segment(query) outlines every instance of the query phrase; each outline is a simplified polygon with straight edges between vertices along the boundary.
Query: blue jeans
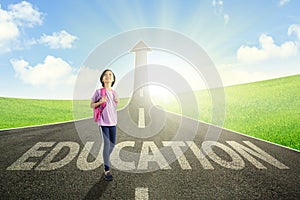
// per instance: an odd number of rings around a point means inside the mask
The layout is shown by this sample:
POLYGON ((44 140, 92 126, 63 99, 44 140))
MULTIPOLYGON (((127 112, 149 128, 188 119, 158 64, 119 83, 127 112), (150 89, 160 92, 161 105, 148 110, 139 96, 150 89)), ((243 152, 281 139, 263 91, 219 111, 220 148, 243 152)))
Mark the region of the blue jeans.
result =
POLYGON ((106 171, 108 171, 110 168, 110 163, 109 159, 110 155, 114 148, 116 141, 116 126, 101 126, 103 139, 104 144, 103 151, 104 169, 106 171))

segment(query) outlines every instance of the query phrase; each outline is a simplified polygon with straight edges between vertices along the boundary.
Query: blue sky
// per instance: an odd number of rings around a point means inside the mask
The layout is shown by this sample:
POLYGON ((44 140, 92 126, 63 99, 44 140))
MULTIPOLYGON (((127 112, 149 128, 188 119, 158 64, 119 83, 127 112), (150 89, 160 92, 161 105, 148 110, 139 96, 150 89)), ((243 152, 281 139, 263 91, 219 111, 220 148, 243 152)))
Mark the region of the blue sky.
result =
MULTIPOLYGON (((298 9, 300 5, 300 1, 292 0, 271 0, 265 1, 257 0, 245 1, 223 0, 129 0, 91 1, 78 0, 50 1, 30 0, 26 1, 2 0, 0 10, 0 96, 28 98, 57 99, 72 99, 74 83, 82 65, 90 53, 100 44, 112 37, 123 32, 139 28, 154 27, 173 30, 183 34, 196 42, 204 49, 215 64, 222 79, 224 85, 230 85, 291 75, 300 73, 300 15, 298 9)), ((121 72, 116 69, 116 74, 121 76, 121 72)))

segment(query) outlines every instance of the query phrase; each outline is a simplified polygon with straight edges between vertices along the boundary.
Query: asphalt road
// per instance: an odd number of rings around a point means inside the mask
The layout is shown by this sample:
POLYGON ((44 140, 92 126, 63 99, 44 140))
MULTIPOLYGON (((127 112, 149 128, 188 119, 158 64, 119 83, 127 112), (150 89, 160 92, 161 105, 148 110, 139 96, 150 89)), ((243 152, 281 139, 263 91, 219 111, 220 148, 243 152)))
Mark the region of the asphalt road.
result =
MULTIPOLYGON (((127 158, 125 154, 119 153, 120 165, 113 168, 114 181, 106 182, 103 178, 103 165, 98 163, 89 168, 82 165, 78 161, 87 141, 94 141, 99 140, 100 136, 96 125, 91 119, 78 122, 72 122, 61 124, 10 130, 0 132, 0 160, 1 180, 0 185, 1 199, 151 199, 300 199, 300 153, 292 150, 223 129, 217 142, 213 145, 204 141, 205 134, 210 126, 200 122, 194 140, 189 143, 192 147, 186 149, 183 157, 172 162, 175 152, 170 146, 161 151, 155 153, 155 147, 160 149, 168 143, 187 146, 188 141, 172 141, 180 120, 185 120, 180 124, 193 123, 191 119, 182 119, 176 115, 167 112, 165 126, 157 135, 142 139, 125 133, 118 127, 117 132, 117 144, 126 144, 123 148, 128 152, 139 152, 143 149, 149 150, 145 157, 139 160, 127 158), (204 159, 199 159, 200 146, 211 147, 212 152, 208 152, 204 159), (248 148, 248 153, 250 148, 259 154, 244 153, 241 149, 236 147, 236 143, 248 148), (135 173, 126 170, 124 163, 139 170, 135 173), (82 127, 87 137, 83 139, 78 132, 78 127, 82 127), (163 161, 167 161, 170 165, 164 166, 164 162, 153 157, 161 155, 164 157, 163 161), (70 159, 59 165, 51 165, 48 163, 57 163, 67 157, 70 159), (252 144, 260 149, 255 149, 252 144), (147 163, 147 159, 153 160, 147 163), (130 146, 129 141, 134 145, 130 146), (262 149, 265 153, 259 152, 262 149)), ((189 127, 185 127, 185 132, 194 131, 189 127)), ((93 162, 92 155, 88 161, 93 162)))
POLYGON ((152 106, 147 90, 143 92, 136 92, 128 106, 118 112, 117 144, 111 156, 112 170, 114 177, 113 182, 108 182, 103 179, 103 169, 101 148, 102 138, 96 124, 90 119, 60 124, 0 131, 0 160, 1 180, 0 185, 1 199, 300 199, 300 152, 296 151, 197 121, 161 110, 152 106))

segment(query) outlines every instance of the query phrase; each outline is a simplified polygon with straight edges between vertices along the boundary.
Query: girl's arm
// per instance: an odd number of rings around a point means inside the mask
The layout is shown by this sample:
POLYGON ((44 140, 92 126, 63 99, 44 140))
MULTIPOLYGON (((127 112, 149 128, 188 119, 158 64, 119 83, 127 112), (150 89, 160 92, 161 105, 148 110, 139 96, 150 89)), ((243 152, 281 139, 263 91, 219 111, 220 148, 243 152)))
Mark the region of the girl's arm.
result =
POLYGON ((106 96, 105 96, 101 98, 99 102, 95 102, 92 100, 90 104, 90 107, 94 109, 97 107, 98 107, 104 102, 106 102, 106 96))
POLYGON ((115 91, 114 93, 114 101, 116 104, 117 105, 119 101, 118 97, 115 91))

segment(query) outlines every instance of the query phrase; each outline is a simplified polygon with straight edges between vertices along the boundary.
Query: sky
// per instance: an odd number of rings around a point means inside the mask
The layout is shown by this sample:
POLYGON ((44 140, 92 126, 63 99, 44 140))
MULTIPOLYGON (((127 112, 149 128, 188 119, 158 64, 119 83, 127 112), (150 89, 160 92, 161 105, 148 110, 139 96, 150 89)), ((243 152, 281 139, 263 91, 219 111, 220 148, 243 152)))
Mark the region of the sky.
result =
MULTIPOLYGON (((85 60, 95 48, 109 39, 124 32, 137 29, 153 27, 175 31, 186 36, 202 47, 215 64, 224 86, 257 81, 292 75, 300 74, 300 14, 297 9, 300 5, 300 1, 294 0, 270 0, 266 1, 256 0, 241 1, 231 0, 115 0, 108 1, 100 0, 87 1, 81 0, 53 0, 49 1, 31 0, 24 1, 10 0, 0 0, 0 96, 5 97, 48 99, 72 99, 76 80, 85 60)), ((111 66, 120 80, 126 71, 132 70, 133 56, 129 56, 123 64, 121 58, 115 62, 119 67, 111 66)), ((148 58, 154 60, 158 56, 154 53, 148 58)), ((162 61, 168 59, 166 55, 162 61)))

